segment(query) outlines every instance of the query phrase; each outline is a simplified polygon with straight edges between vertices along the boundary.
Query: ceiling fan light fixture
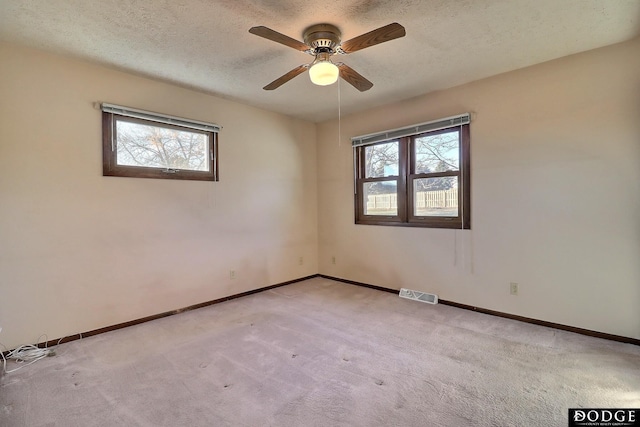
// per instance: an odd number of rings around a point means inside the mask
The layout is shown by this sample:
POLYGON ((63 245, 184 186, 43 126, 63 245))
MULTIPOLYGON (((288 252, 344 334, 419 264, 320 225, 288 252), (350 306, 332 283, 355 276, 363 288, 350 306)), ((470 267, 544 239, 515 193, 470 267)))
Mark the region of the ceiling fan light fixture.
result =
POLYGON ((312 82, 317 85, 323 86, 330 85, 336 82, 338 78, 339 74, 339 70, 336 65, 329 61, 323 62, 322 61, 314 64, 309 70, 309 75, 312 82))
POLYGON ((330 85, 336 82, 339 76, 339 68, 329 60, 330 55, 327 53, 319 53, 316 59, 309 69, 309 76, 312 83, 322 86, 330 85))

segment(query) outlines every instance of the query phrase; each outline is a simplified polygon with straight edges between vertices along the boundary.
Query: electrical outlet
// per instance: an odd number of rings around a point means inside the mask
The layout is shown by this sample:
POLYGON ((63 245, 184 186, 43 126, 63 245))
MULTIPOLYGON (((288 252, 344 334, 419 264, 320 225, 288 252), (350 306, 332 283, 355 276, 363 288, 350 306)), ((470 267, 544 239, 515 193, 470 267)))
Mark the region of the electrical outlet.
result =
POLYGON ((303 265, 304 263, 303 257, 299 257, 298 263, 299 265, 303 265))
POLYGON ((230 279, 232 280, 236 278, 236 274, 235 270, 230 270, 230 279))
POLYGON ((513 295, 518 295, 518 283, 512 282, 510 284, 510 294, 513 295))
POLYGON ((333 255, 331 261, 334 266, 336 263, 336 257, 334 256, 333 255))

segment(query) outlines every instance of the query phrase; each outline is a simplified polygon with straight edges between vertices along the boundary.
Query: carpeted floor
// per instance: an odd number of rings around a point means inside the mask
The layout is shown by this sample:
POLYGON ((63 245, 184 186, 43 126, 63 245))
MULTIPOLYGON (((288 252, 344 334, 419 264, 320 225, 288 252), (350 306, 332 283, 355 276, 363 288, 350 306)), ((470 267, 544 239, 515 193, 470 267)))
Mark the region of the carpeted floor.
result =
POLYGON ((568 407, 640 408, 640 347, 597 339, 441 305, 430 305, 402 299, 392 294, 318 278, 58 346, 56 355, 0 378, 0 426, 352 426, 567 426, 568 407))

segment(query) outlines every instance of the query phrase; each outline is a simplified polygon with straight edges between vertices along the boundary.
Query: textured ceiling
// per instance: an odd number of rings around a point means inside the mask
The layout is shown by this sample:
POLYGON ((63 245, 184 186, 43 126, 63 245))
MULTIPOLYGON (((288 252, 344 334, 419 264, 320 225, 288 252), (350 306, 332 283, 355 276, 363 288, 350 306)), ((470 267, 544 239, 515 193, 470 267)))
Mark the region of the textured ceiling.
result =
POLYGON ((575 53, 631 39, 640 34, 640 0, 353 0, 312 2, 297 0, 68 0, 45 1, 0 0, 0 39, 76 57, 134 73, 167 81, 237 101, 313 121, 321 121, 338 116, 338 96, 342 115, 449 87, 575 53), (247 30, 253 26, 264 25, 301 41, 304 28, 317 23, 331 23, 341 29, 343 41, 392 22, 398 22, 406 28, 407 36, 339 58, 374 83, 372 90, 361 93, 344 82, 328 87, 314 86, 305 73, 274 91, 263 91, 263 86, 297 66, 312 60, 309 55, 251 34, 247 30))

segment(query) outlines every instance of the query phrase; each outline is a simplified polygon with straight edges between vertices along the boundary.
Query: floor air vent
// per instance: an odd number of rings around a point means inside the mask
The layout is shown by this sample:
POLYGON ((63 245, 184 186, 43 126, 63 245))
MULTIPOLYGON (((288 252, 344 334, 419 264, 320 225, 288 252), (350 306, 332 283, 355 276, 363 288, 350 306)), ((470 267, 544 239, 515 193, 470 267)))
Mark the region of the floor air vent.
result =
POLYGON ((438 295, 432 294, 401 288, 399 295, 402 298, 410 299, 431 304, 438 304, 438 295))

